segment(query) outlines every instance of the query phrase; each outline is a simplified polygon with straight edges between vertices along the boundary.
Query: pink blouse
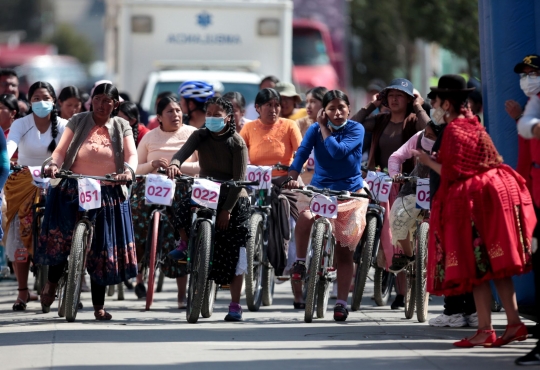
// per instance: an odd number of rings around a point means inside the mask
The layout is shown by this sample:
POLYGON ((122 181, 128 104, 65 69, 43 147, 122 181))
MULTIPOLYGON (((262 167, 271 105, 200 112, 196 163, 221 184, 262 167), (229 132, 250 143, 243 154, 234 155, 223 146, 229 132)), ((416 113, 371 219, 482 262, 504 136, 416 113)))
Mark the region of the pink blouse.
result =
POLYGON ((114 153, 107 127, 103 126, 95 126, 90 132, 86 139, 81 146, 78 152, 75 160, 70 170, 76 173, 97 176, 102 176, 116 172, 114 153))
POLYGON ((417 146, 418 138, 423 132, 423 129, 413 136, 404 144, 396 151, 391 155, 388 161, 388 172, 391 177, 395 176, 397 174, 401 173, 401 167, 404 162, 408 159, 412 158, 413 156, 412 150, 415 150, 417 146))

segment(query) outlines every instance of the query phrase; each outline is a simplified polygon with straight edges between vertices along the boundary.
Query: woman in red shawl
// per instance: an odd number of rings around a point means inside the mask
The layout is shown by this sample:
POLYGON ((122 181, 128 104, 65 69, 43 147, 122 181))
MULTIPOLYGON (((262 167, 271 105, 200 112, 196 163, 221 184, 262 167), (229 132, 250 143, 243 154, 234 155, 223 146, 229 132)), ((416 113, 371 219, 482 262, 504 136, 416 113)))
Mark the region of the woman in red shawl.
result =
POLYGON ((434 105, 435 111, 431 119, 448 124, 440 138, 440 149, 433 157, 417 151, 418 159, 440 175, 440 185, 432 199, 428 255, 428 290, 435 295, 455 295, 473 291, 478 314, 478 332, 473 336, 453 344, 458 347, 472 347, 477 346, 498 347, 516 340, 526 340, 527 330, 519 318, 515 293, 511 277, 528 272, 531 268, 531 242, 536 220, 531 198, 523 178, 503 162, 487 132, 467 108, 467 96, 471 89, 467 89, 465 80, 459 75, 446 75, 441 77, 438 86, 430 89, 437 95, 434 105), (508 324, 504 335, 497 338, 491 323, 491 298, 490 280, 494 281, 507 317, 508 324))

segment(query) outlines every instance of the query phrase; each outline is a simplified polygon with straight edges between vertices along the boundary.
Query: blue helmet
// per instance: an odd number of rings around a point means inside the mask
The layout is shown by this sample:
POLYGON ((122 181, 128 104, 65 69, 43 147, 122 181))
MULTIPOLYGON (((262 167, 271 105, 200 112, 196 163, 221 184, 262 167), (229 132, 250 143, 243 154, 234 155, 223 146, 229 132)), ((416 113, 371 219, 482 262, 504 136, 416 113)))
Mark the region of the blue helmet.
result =
POLYGON ((178 92, 180 96, 186 99, 193 99, 198 102, 205 103, 209 99, 213 97, 215 93, 212 85, 202 81, 186 81, 180 85, 178 92))

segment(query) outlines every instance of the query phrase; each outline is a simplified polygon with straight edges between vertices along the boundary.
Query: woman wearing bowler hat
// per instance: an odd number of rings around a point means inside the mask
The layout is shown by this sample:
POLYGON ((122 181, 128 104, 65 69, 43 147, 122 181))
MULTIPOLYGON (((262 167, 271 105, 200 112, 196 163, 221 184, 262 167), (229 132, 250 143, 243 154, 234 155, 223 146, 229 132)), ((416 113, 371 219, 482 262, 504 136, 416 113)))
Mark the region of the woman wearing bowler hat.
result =
POLYGON ((531 198, 523 178, 503 162, 490 137, 474 115, 466 108, 468 94, 475 88, 468 88, 464 79, 458 75, 443 75, 439 81, 438 86, 430 88, 435 95, 432 118, 435 122, 447 124, 437 153, 431 156, 422 152, 415 153, 419 161, 441 175, 439 188, 432 199, 428 253, 428 290, 434 295, 455 295, 473 291, 478 315, 478 330, 473 336, 454 343, 458 347, 499 347, 514 341, 521 341, 527 339, 527 329, 519 318, 515 293, 511 277, 528 272, 531 267, 531 248, 532 234, 536 220, 531 198), (504 334, 497 338, 491 323, 491 292, 489 281, 494 282, 506 313, 508 324, 504 334))

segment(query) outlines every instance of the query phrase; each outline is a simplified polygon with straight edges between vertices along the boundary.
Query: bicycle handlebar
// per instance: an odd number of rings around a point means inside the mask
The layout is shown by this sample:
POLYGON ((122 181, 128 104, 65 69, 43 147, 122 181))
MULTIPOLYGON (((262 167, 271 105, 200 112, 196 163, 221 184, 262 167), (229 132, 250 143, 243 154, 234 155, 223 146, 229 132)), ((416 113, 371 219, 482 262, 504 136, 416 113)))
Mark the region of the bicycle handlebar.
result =
MULTIPOLYGON (((75 179, 90 178, 95 180, 111 182, 115 183, 124 182, 123 180, 119 180, 115 179, 113 174, 107 174, 104 176, 97 176, 78 174, 71 172, 73 171, 60 170, 59 172, 55 174, 56 179, 57 178, 68 179, 75 179)), ((131 181, 127 181, 128 185, 131 184, 131 181)), ((45 175, 44 175, 44 177, 49 177, 45 175)))
MULTIPOLYGON (((221 180, 215 179, 211 177, 194 177, 183 174, 179 176, 175 176, 174 180, 191 184, 197 179, 204 179, 208 180, 229 186, 234 187, 257 186, 260 184, 259 181, 241 181, 225 180, 221 180)), ((166 174, 166 170, 159 169, 157 172, 160 174, 166 174)))
POLYGON ((316 193, 328 196, 329 195, 333 195, 339 197, 337 198, 343 200, 346 199, 363 198, 367 199, 372 200, 372 196, 368 193, 369 194, 356 193, 352 193, 348 191, 339 191, 328 189, 321 189, 311 186, 306 186, 305 188, 299 189, 292 189, 293 192, 299 192, 305 195, 310 196, 314 196, 316 193))

